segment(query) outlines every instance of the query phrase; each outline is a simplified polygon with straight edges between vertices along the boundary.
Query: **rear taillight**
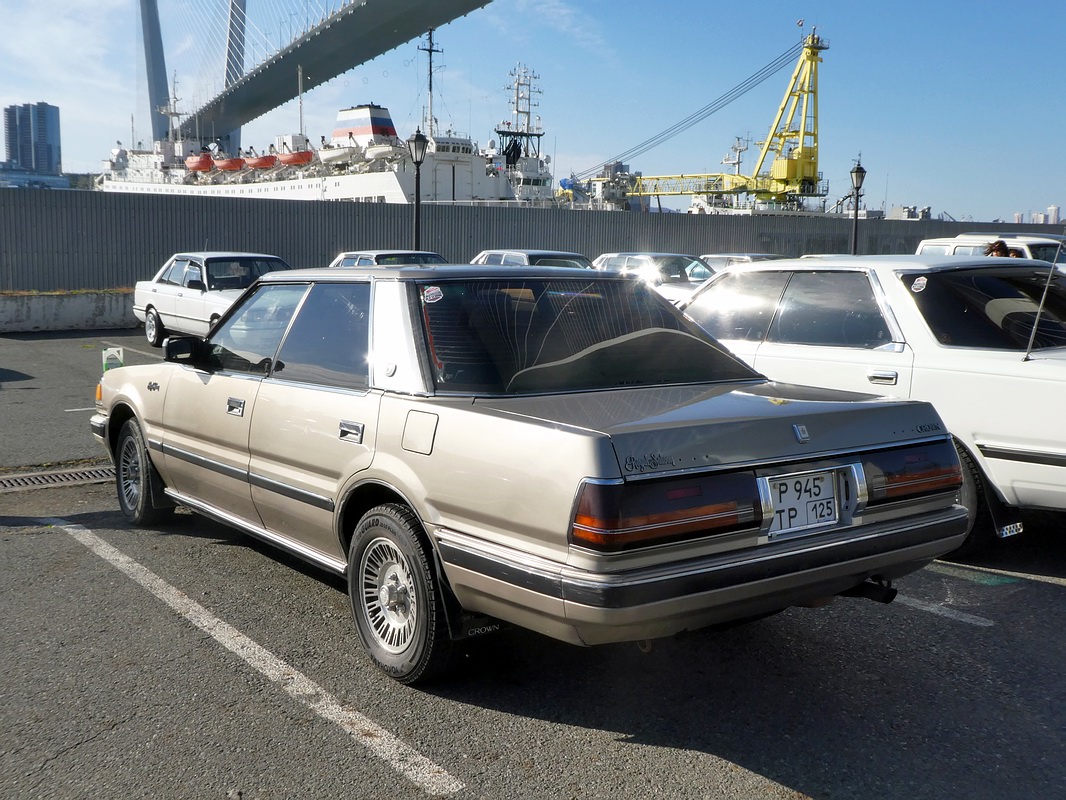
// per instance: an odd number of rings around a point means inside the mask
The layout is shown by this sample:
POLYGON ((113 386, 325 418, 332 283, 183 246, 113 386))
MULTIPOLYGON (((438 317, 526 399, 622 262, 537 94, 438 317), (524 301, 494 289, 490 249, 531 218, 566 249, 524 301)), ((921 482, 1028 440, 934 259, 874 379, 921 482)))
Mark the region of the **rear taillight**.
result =
POLYGON ((585 483, 580 490, 570 531, 570 543, 605 552, 617 552, 637 547, 720 534, 758 526, 761 520, 761 507, 755 478, 752 474, 735 473, 684 479, 675 478, 640 482, 612 484, 585 483))
POLYGON ((961 467, 956 450, 950 442, 940 441, 899 449, 882 451, 864 456, 863 461, 870 505, 919 497, 926 495, 959 490, 962 480, 961 467))

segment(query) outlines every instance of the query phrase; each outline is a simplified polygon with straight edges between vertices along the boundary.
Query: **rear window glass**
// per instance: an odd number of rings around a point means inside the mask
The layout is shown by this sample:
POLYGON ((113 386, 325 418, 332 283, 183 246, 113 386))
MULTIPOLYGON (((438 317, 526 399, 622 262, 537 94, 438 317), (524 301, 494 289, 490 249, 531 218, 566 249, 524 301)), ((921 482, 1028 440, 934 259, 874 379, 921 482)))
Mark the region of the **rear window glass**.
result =
POLYGON ((206 264, 207 270, 207 285, 210 290, 244 289, 251 285, 257 278, 269 272, 291 269, 289 265, 283 260, 276 258, 228 257, 208 260, 206 264))
POLYGON ((437 391, 500 395, 605 389, 634 386, 669 385, 752 379, 760 377, 644 284, 631 280, 519 279, 427 282, 418 286, 430 363, 437 391))
POLYGON ((1026 269, 967 270, 902 275, 901 279, 937 340, 944 345, 993 349, 1026 350, 1032 337, 1034 349, 1066 346, 1066 276, 1054 271, 1049 284, 1049 269, 1026 269), (1047 292, 1041 309, 1045 288, 1047 292))
POLYGON ((718 339, 729 340, 761 341, 765 336, 791 272, 761 271, 727 273, 700 291, 684 309, 685 314, 718 339))

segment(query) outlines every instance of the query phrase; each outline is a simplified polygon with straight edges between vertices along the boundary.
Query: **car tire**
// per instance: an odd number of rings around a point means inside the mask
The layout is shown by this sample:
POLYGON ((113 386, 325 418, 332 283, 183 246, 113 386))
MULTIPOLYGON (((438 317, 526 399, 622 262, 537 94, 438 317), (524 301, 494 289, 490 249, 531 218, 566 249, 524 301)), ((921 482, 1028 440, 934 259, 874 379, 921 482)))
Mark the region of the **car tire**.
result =
POLYGON ((134 525, 151 525, 162 521, 173 513, 173 506, 156 507, 153 503, 153 497, 161 497, 163 492, 163 482, 149 457, 140 427, 136 419, 130 419, 121 427, 115 451, 116 491, 120 508, 124 516, 134 525))
POLYGON ((386 504, 370 509, 357 524, 350 549, 348 563, 348 584, 355 624, 364 649, 378 668, 400 683, 411 684, 427 681, 444 670, 450 657, 451 648, 441 589, 432 562, 432 555, 420 524, 411 510, 398 504, 386 504))
POLYGON ((149 308, 146 312, 145 319, 145 332, 146 338, 149 344, 154 347, 160 347, 166 335, 166 331, 157 312, 153 309, 149 308))
POLYGON ((993 544, 995 540, 994 522, 991 515, 986 497, 985 482, 980 470, 964 446, 956 441, 955 446, 961 462, 963 483, 959 493, 959 502, 968 509, 968 534, 962 545, 951 554, 958 556, 969 556, 982 552, 993 544))

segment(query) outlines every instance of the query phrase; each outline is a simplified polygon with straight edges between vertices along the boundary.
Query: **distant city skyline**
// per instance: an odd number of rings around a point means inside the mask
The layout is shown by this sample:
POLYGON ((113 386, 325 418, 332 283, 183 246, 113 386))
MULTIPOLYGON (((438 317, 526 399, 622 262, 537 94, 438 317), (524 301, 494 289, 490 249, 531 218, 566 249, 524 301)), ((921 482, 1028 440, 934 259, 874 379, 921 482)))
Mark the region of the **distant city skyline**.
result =
MULTIPOLYGON (((498 0, 438 30, 434 109, 444 125, 468 132, 485 147, 496 123, 509 116, 504 84, 517 59, 541 75, 539 109, 556 182, 625 152, 737 86, 815 27, 831 43, 820 70, 819 167, 830 187, 829 205, 849 192, 848 172, 860 154, 868 173, 863 197, 868 208, 929 207, 934 217, 988 221, 1043 214, 1065 202, 1066 151, 1048 144, 1048 133, 1066 128, 1066 111, 1059 99, 1064 76, 1060 42, 1066 6, 1048 3, 1003 5, 960 0, 868 6, 840 0, 802 0, 726 6, 694 0, 671 0, 669 13, 657 13, 635 0, 498 0), (995 47, 984 46, 1006 27, 1026 35, 997 37, 995 47), (1021 109, 1040 125, 1020 123, 1021 109)), ((44 101, 63 109, 63 165, 68 172, 96 172, 117 140, 150 139, 138 10, 135 0, 68 0, 58 16, 51 5, 0 0, 6 31, 0 39, 0 107, 44 101)), ((338 109, 371 101, 390 107, 402 138, 413 132, 426 100, 424 56, 415 40, 306 94, 302 106, 312 142, 330 130, 338 109)), ((764 138, 788 79, 787 68, 665 145, 626 161, 647 176, 728 171, 721 161, 736 137, 764 138)), ((295 129, 298 115, 295 100, 244 127, 245 141, 259 146, 295 129)), ((165 0, 164 47, 173 55, 189 47, 187 33, 172 22, 182 7, 165 0)), ((192 108, 193 74, 177 71, 179 93, 192 108)), ((754 164, 750 151, 742 169, 754 164)))

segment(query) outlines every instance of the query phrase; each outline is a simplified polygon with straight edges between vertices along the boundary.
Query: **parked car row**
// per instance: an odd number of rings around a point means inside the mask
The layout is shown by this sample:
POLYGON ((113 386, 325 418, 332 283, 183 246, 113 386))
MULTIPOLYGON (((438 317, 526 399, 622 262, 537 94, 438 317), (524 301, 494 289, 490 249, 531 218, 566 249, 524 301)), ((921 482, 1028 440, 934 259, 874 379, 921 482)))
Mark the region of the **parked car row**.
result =
POLYGON ((958 499, 964 472, 944 422, 929 402, 875 397, 771 381, 739 359, 646 283, 615 271, 541 266, 421 265, 267 272, 227 310, 206 336, 170 336, 160 363, 111 369, 102 376, 90 429, 115 461, 118 505, 135 526, 163 525, 177 504, 223 522, 347 579, 357 639, 374 665, 402 683, 425 681, 448 666, 455 642, 513 624, 577 645, 646 640, 713 625, 761 618, 795 605, 816 607, 842 596, 891 602, 893 582, 961 545, 970 522, 958 499))
MULTIPOLYGON (((592 268, 641 280, 671 301, 731 351, 771 379, 928 400, 943 413, 966 469, 963 493, 971 532, 964 549, 975 550, 1021 529, 1017 510, 1030 507, 1066 510, 1066 437, 1045 431, 1054 414, 1055 394, 1066 370, 1066 287, 1037 262, 991 260, 973 255, 996 237, 1056 260, 1062 258, 1062 237, 1026 237, 992 234, 965 234, 950 240, 952 256, 890 257, 807 256, 795 261, 764 253, 707 254, 703 257, 666 253, 606 253, 591 261, 577 252, 523 249, 481 251, 472 261, 485 266, 540 266, 592 268), (1009 404, 1025 396, 1027 413, 1013 413, 1009 404)), ((190 253, 174 255, 152 281, 137 283, 134 312, 145 322, 147 340, 159 346, 168 331, 204 335, 257 276, 290 267, 273 255, 233 253, 190 253)), ((330 266, 364 267, 446 263, 441 255, 427 251, 381 250, 340 253, 330 266)), ((942 244, 927 239, 918 251, 940 250, 942 244)))
POLYGON ((1044 261, 943 255, 810 258, 734 264, 708 280, 679 308, 742 360, 770 379, 930 401, 938 409, 953 436, 965 469, 962 502, 969 509, 971 530, 964 549, 975 550, 1022 530, 1017 511, 1024 508, 1066 510, 1066 427, 1061 424, 1063 390, 1066 385, 1066 276, 1044 261))

